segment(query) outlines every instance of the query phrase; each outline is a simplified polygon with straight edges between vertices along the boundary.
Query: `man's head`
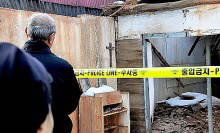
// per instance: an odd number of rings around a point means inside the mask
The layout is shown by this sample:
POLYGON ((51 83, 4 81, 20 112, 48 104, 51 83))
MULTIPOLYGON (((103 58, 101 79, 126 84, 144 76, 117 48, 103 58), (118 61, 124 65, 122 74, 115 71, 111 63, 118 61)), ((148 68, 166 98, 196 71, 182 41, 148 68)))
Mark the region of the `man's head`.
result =
POLYGON ((27 36, 28 37, 34 40, 41 40, 45 42, 50 48, 52 47, 55 36, 56 31, 56 27, 54 19, 47 14, 43 13, 35 13, 37 14, 33 14, 28 20, 28 25, 25 31, 27 36))
POLYGON ((26 53, 14 46, 10 44, 6 43, 0 43, 0 85, 1 90, 0 97, 0 103, 1 107, 0 112, 0 128, 1 132, 14 133, 14 132, 31 133, 33 132, 38 133, 51 133, 53 128, 53 118, 51 113, 50 104, 51 99, 50 96, 50 90, 52 78, 41 63, 30 55, 26 53))

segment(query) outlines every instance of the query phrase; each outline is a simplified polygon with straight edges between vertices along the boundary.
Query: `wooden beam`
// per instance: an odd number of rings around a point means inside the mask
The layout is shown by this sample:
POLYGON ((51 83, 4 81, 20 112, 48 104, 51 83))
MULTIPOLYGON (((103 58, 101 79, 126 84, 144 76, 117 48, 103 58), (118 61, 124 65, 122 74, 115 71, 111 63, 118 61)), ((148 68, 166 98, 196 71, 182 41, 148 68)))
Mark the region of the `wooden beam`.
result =
POLYGON ((125 112, 129 109, 126 108, 121 108, 123 109, 118 110, 108 113, 107 113, 102 116, 105 116, 103 117, 108 116, 120 113, 125 112))
MULTIPOLYGON (((151 42, 153 52, 156 54, 156 55, 160 60, 164 66, 169 67, 170 67, 169 63, 165 60, 161 54, 151 42)), ((184 88, 184 84, 182 83, 180 79, 176 78, 175 79, 177 80, 178 84, 184 88)))
MULTIPOLYGON (((180 9, 188 7, 191 7, 199 5, 215 4, 219 4, 220 2, 220 0, 180 0, 182 1, 172 2, 156 4, 146 4, 148 3, 133 5, 126 5, 124 9, 120 10, 121 11, 114 15, 119 16, 135 14, 139 14, 145 12, 165 11, 170 10, 180 9)), ((111 9, 111 8, 106 11, 105 11, 104 15, 108 16, 109 15, 115 12, 118 8, 117 9, 114 5, 114 9, 111 9)))
POLYGON ((217 35, 216 38, 217 38, 212 49, 211 48, 211 52, 215 51, 218 46, 220 42, 220 35, 217 35))
POLYGON ((198 43, 200 39, 200 37, 197 37, 189 52, 188 55, 189 57, 191 55, 194 49, 198 43))

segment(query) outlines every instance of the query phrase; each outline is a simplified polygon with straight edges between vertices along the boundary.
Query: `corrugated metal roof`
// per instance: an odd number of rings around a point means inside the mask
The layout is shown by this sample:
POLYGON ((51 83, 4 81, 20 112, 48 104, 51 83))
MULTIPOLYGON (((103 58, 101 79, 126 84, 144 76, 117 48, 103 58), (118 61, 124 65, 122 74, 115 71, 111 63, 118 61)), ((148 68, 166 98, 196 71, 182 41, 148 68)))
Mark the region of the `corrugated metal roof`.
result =
MULTIPOLYGON (((78 6, 74 6, 62 4, 60 4, 49 2, 45 2, 33 0, 27 0, 23 1, 17 0, 7 0, 7 2, 4 0, 0 0, 0 7, 9 8, 20 10, 24 10, 38 12, 48 13, 61 15, 68 16, 76 17, 77 15, 88 14, 99 16, 102 14, 102 10, 101 9, 93 8, 78 6)), ((57 1, 59 0, 55 0, 57 1)))
POLYGON ((117 0, 39 0, 42 1, 48 2, 61 4, 75 6, 80 6, 85 7, 96 8, 101 9, 101 6, 108 5, 106 4, 111 4, 117 0))

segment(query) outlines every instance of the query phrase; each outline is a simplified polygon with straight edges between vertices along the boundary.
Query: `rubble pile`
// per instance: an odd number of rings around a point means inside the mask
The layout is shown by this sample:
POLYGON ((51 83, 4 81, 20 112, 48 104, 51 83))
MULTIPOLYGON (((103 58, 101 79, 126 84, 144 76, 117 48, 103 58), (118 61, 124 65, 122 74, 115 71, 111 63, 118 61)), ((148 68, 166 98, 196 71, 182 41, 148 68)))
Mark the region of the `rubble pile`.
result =
MULTIPOLYGON (((207 133, 208 131, 208 112, 207 107, 205 108, 196 108, 196 109, 191 106, 185 107, 171 107, 169 104, 165 103, 159 103, 155 110, 154 121, 152 125, 152 132, 157 133, 189 133, 187 132, 194 133, 207 133)), ((220 133, 220 105, 213 105, 213 124, 214 132, 216 133, 220 133)))

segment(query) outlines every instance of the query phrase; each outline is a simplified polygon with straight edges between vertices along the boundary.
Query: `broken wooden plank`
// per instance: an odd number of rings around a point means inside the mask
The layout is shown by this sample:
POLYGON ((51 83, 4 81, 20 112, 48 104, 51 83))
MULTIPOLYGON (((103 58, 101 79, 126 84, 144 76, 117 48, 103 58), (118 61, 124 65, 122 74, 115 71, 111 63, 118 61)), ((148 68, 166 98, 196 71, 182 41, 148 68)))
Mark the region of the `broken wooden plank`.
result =
POLYGON ((122 108, 117 110, 104 114, 103 116, 107 116, 116 114, 120 113, 125 112, 129 109, 126 108, 122 108))
MULTIPOLYGON (((162 63, 163 64, 167 67, 171 67, 170 66, 166 60, 165 60, 161 54, 151 42, 153 52, 155 53, 158 58, 159 58, 162 63)), ((175 78, 178 82, 178 84, 182 86, 184 89, 184 84, 182 83, 180 79, 176 78, 175 78)))
POLYGON ((116 128, 112 131, 115 133, 129 133, 130 132, 128 127, 124 126, 120 126, 116 128))
POLYGON ((117 126, 105 126, 104 130, 105 132, 113 129, 117 128, 117 126))
POLYGON ((198 43, 201 37, 197 37, 189 52, 188 55, 189 57, 191 55, 194 49, 198 43))
POLYGON ((124 4, 122 7, 121 7, 117 10, 108 16, 111 17, 113 16, 122 10, 125 6, 124 4))
MULTIPOLYGON (((115 16, 119 16, 135 14, 139 14, 145 12, 165 11, 171 10, 180 9, 188 7, 191 7, 199 5, 215 4, 219 4, 220 2, 219 0, 180 0, 182 1, 172 2, 156 4, 149 4, 143 3, 145 4, 130 5, 126 5, 125 8, 121 9, 119 13, 118 11, 116 15, 115 13, 115 16)), ((107 16, 115 12, 118 8, 114 9, 108 9, 107 11, 103 14, 107 16)))

